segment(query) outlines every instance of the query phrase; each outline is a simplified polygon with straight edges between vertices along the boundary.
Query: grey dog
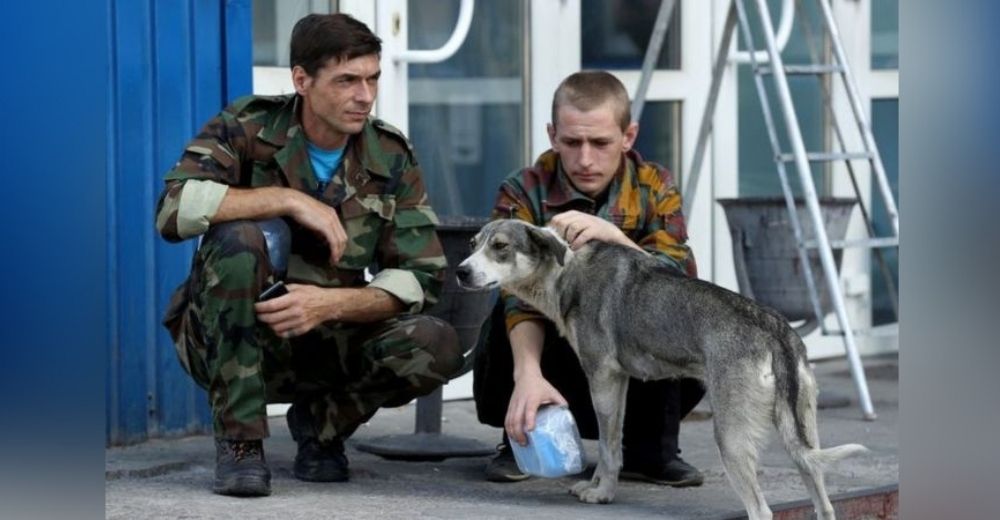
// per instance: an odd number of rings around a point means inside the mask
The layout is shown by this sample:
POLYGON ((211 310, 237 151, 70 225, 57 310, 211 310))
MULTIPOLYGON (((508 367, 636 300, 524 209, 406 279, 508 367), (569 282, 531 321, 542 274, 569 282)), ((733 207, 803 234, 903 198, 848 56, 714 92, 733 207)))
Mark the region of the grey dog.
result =
POLYGON ((574 349, 588 379, 599 427, 599 461, 592 478, 572 486, 570 491, 586 503, 608 503, 614 499, 621 462, 621 440, 628 376, 647 380, 693 376, 705 383, 713 412, 715 437, 728 478, 752 520, 773 517, 758 484, 756 472, 759 448, 772 424, 796 465, 821 519, 834 519, 834 511, 825 489, 822 469, 835 460, 867 450, 858 443, 820 449, 816 421, 816 383, 806 358, 804 343, 781 315, 742 296, 702 280, 685 277, 649 255, 620 245, 593 241, 573 252, 555 231, 516 220, 497 220, 486 225, 473 240, 473 252, 456 270, 460 285, 468 289, 503 287, 547 316, 574 349))

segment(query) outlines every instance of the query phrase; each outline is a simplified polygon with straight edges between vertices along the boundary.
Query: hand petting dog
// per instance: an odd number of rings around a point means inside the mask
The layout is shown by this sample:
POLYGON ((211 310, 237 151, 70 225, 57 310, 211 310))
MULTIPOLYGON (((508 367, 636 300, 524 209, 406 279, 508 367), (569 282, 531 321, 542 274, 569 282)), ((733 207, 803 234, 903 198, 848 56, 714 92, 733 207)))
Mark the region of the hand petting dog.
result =
POLYGON ((553 228, 562 237, 566 240, 572 250, 577 250, 591 240, 620 244, 639 250, 643 250, 625 235, 623 231, 612 223, 597 216, 575 210, 571 210, 554 216, 548 223, 548 227, 553 228))

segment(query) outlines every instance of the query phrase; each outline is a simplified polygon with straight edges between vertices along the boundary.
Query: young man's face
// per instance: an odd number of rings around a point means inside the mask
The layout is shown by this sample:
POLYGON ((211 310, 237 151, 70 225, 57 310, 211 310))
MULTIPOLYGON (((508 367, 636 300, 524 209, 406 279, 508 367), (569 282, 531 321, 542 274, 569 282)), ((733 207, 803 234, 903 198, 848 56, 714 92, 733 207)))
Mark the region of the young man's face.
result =
POLYGON ((631 148, 637 135, 638 127, 633 121, 623 133, 616 118, 612 102, 608 101, 594 109, 584 112, 568 104, 559 107, 556 121, 547 128, 553 150, 559 154, 564 170, 572 183, 580 192, 593 198, 599 196, 610 184, 621 162, 624 152, 631 148))
POLYGON ((342 61, 332 58, 312 76, 308 75, 303 68, 296 66, 292 72, 295 89, 302 98, 302 120, 309 138, 314 144, 326 148, 340 147, 346 142, 347 136, 360 133, 376 99, 380 68, 378 55, 373 54, 342 61))

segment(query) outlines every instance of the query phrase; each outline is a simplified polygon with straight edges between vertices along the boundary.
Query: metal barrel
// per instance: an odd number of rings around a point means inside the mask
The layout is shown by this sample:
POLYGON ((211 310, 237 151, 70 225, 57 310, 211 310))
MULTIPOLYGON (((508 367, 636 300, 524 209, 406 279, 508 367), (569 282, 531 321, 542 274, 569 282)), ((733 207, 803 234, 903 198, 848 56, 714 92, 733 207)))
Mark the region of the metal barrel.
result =
MULTIPOLYGON (((797 246, 786 201, 783 197, 746 197, 716 200, 725 210, 731 234, 738 281, 741 293, 779 311, 790 321, 816 319, 811 298, 798 254, 797 246)), ((856 200, 845 198, 820 198, 820 206, 825 229, 830 240, 843 240, 856 200)), ((825 282, 818 252, 813 248, 807 252, 822 312, 826 314, 831 311, 829 290, 825 282)), ((796 208, 805 243, 815 238, 808 211, 801 199, 796 199, 796 208)), ((839 270, 843 251, 838 249, 834 251, 835 262, 839 270)))
POLYGON ((456 377, 467 372, 472 366, 470 353, 478 340, 481 328, 495 301, 497 291, 470 291, 460 288, 457 283, 455 269, 471 252, 470 241, 489 219, 481 217, 442 217, 437 229, 448 264, 446 275, 439 302, 428 310, 427 314, 445 320, 455 328, 463 351, 466 355, 466 364, 456 377))

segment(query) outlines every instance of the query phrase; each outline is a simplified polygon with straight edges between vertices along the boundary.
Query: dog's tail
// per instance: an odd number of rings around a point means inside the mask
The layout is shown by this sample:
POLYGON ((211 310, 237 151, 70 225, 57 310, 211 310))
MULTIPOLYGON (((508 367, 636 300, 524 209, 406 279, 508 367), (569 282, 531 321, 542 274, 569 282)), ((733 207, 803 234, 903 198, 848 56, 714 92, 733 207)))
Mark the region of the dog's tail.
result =
POLYGON ((846 444, 820 450, 817 423, 817 384, 806 360, 805 347, 801 339, 793 330, 789 329, 781 352, 777 353, 772 365, 775 375, 777 393, 774 412, 775 424, 779 431, 786 449, 793 458, 820 472, 834 462, 849 456, 867 452, 867 448, 859 444, 846 444))
POLYGON ((861 444, 851 443, 822 449, 812 449, 803 454, 807 462, 813 467, 821 471, 836 462, 846 457, 868 453, 870 450, 861 444))
MULTIPOLYGON (((832 464, 844 458, 868 452, 868 448, 860 444, 851 443, 820 449, 819 443, 816 413, 815 383, 810 374, 808 380, 799 380, 799 398, 790 406, 788 400, 776 399, 775 422, 787 451, 800 467, 808 468, 810 473, 821 473, 832 464)), ((798 372, 808 371, 808 366, 798 372)))

